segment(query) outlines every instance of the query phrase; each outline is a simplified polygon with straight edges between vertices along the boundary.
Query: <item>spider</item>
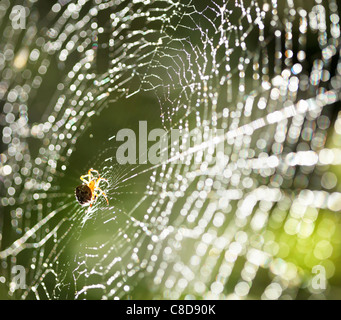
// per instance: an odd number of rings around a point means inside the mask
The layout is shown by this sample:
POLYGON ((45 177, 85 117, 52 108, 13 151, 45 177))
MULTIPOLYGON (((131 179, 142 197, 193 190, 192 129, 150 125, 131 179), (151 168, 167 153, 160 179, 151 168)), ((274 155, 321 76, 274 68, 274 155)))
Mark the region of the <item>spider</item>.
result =
POLYGON ((76 198, 80 205, 85 206, 90 205, 90 209, 97 199, 99 195, 103 195, 106 200, 108 205, 109 205, 108 199, 104 191, 99 188, 99 185, 102 180, 107 182, 109 181, 101 177, 98 171, 91 168, 86 175, 82 175, 80 178, 83 182, 83 184, 78 186, 75 190, 75 194, 76 198), (94 172, 98 174, 98 179, 91 173, 94 172))

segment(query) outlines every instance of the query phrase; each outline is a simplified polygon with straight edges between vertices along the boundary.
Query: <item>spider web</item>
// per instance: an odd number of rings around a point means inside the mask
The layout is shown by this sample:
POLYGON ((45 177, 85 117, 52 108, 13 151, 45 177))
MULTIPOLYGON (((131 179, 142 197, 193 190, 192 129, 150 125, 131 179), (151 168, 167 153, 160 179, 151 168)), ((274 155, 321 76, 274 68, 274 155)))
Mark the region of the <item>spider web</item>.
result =
POLYGON ((28 299, 248 299, 335 298, 340 287, 340 273, 337 269, 341 242, 340 137, 341 133, 340 92, 340 19, 337 1, 217 0, 51 1, 5 1, 0 4, 2 38, 0 42, 2 152, 1 156, 0 275, 0 293, 2 297, 28 299), (176 129, 192 143, 180 147, 169 144, 168 157, 158 165, 120 165, 115 156, 119 143, 114 139, 119 128, 136 127, 139 120, 147 120, 149 125, 169 131, 176 129), (111 184, 106 189, 110 206, 100 197, 91 211, 84 209, 74 199, 74 188, 80 183, 79 178, 92 166, 111 184), (10 14, 14 4, 26 7, 26 30, 13 29, 10 14), (26 289, 16 289, 10 272, 15 265, 24 265, 26 272, 26 289), (325 289, 313 288, 313 267, 324 266, 328 281, 325 289))

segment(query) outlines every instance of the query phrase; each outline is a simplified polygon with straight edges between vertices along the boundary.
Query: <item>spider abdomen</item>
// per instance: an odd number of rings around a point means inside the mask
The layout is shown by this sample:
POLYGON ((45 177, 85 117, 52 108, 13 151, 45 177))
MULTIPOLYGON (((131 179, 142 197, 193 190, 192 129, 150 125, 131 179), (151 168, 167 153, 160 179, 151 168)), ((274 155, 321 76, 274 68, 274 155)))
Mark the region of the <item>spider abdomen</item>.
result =
POLYGON ((81 205, 85 205, 91 202, 92 196, 92 192, 90 188, 87 185, 83 184, 84 185, 79 185, 75 190, 75 195, 77 200, 81 205))

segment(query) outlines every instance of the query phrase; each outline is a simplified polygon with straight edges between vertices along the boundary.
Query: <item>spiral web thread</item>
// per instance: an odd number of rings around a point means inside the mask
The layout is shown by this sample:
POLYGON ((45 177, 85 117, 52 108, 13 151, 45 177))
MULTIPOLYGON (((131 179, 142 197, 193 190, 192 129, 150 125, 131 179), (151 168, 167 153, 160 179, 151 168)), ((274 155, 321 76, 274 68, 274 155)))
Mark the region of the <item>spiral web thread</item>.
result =
MULTIPOLYGON (((337 271, 341 241, 340 192, 341 115, 338 111, 341 82, 339 9, 336 1, 218 0, 214 1, 168 0, 100 1, 59 1, 48 5, 47 14, 42 15, 40 1, 7 1, 0 2, 2 38, 0 42, 0 85, 2 140, 4 149, 1 154, 0 283, 8 297, 30 299, 143 298, 166 299, 243 299, 247 298, 282 299, 335 297, 341 276, 337 271), (167 159, 155 166, 122 166, 105 150, 88 161, 111 183, 106 189, 111 206, 106 209, 103 199, 87 212, 76 203, 74 195, 60 188, 60 182, 68 178, 68 164, 84 131, 92 126, 93 116, 100 116, 105 107, 119 108, 120 103, 141 93, 156 96, 160 109, 160 126, 166 130, 178 129, 184 138, 192 132, 192 146, 181 148, 171 144, 167 159), (13 29, 10 14, 14 5, 22 5, 27 9, 26 30, 13 29), (12 266, 25 265, 27 289, 15 290, 11 277, 12 266), (313 289, 313 267, 317 265, 324 266, 328 280, 325 289, 313 289), (136 179, 144 176, 145 190, 141 193, 132 191, 136 179), (121 197, 128 194, 133 195, 134 203, 128 211, 121 197), (107 52, 108 64, 100 67, 100 50, 107 52), (31 120, 29 110, 40 110, 41 118, 31 120), (90 227, 95 235, 90 239, 82 238, 90 227), (50 90, 45 102, 40 101, 43 90, 50 90), (53 76, 55 87, 46 85, 53 76), (223 144, 223 153, 216 150, 223 144)), ((104 149, 114 144, 110 137, 104 144, 104 149)))

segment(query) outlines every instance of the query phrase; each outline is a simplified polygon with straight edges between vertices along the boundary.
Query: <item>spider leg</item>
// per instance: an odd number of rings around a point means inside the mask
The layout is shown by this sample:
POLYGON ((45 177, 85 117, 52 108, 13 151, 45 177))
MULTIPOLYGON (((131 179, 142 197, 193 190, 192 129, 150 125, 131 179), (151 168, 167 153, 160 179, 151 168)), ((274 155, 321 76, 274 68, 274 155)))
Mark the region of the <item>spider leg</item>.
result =
POLYGON ((99 185, 100 181, 105 181, 108 185, 109 183, 110 182, 106 179, 101 177, 97 179, 97 185, 99 185))
POLYGON ((90 203, 90 209, 96 201, 96 199, 98 195, 96 192, 97 191, 93 191, 90 203))
POLYGON ((109 202, 105 192, 104 191, 97 187, 97 191, 98 191, 103 195, 106 200, 108 205, 109 205, 109 202))
POLYGON ((93 172, 97 173, 98 177, 100 177, 100 175, 98 171, 91 168, 92 169, 89 169, 88 173, 89 177, 91 175, 92 176, 91 172, 93 172))
POLYGON ((81 176, 80 179, 87 184, 89 184, 93 179, 93 174, 92 176, 91 171, 93 171, 93 169, 90 169, 88 172, 88 174, 84 175, 81 176))
POLYGON ((99 172, 97 170, 91 169, 90 169, 88 174, 90 174, 92 176, 91 172, 96 172, 98 176, 98 178, 96 180, 96 186, 98 186, 101 180, 102 182, 102 180, 108 183, 109 185, 109 181, 106 179, 100 176, 99 172))
POLYGON ((108 183, 109 184, 108 180, 104 178, 99 177, 96 181, 95 184, 94 188, 97 190, 101 188, 97 187, 99 186, 101 180, 102 182, 102 180, 108 183))
POLYGON ((88 175, 84 175, 80 177, 80 180, 86 183, 87 184, 91 183, 90 182, 90 181, 91 180, 86 180, 87 177, 90 179, 89 175, 87 174, 88 175))

